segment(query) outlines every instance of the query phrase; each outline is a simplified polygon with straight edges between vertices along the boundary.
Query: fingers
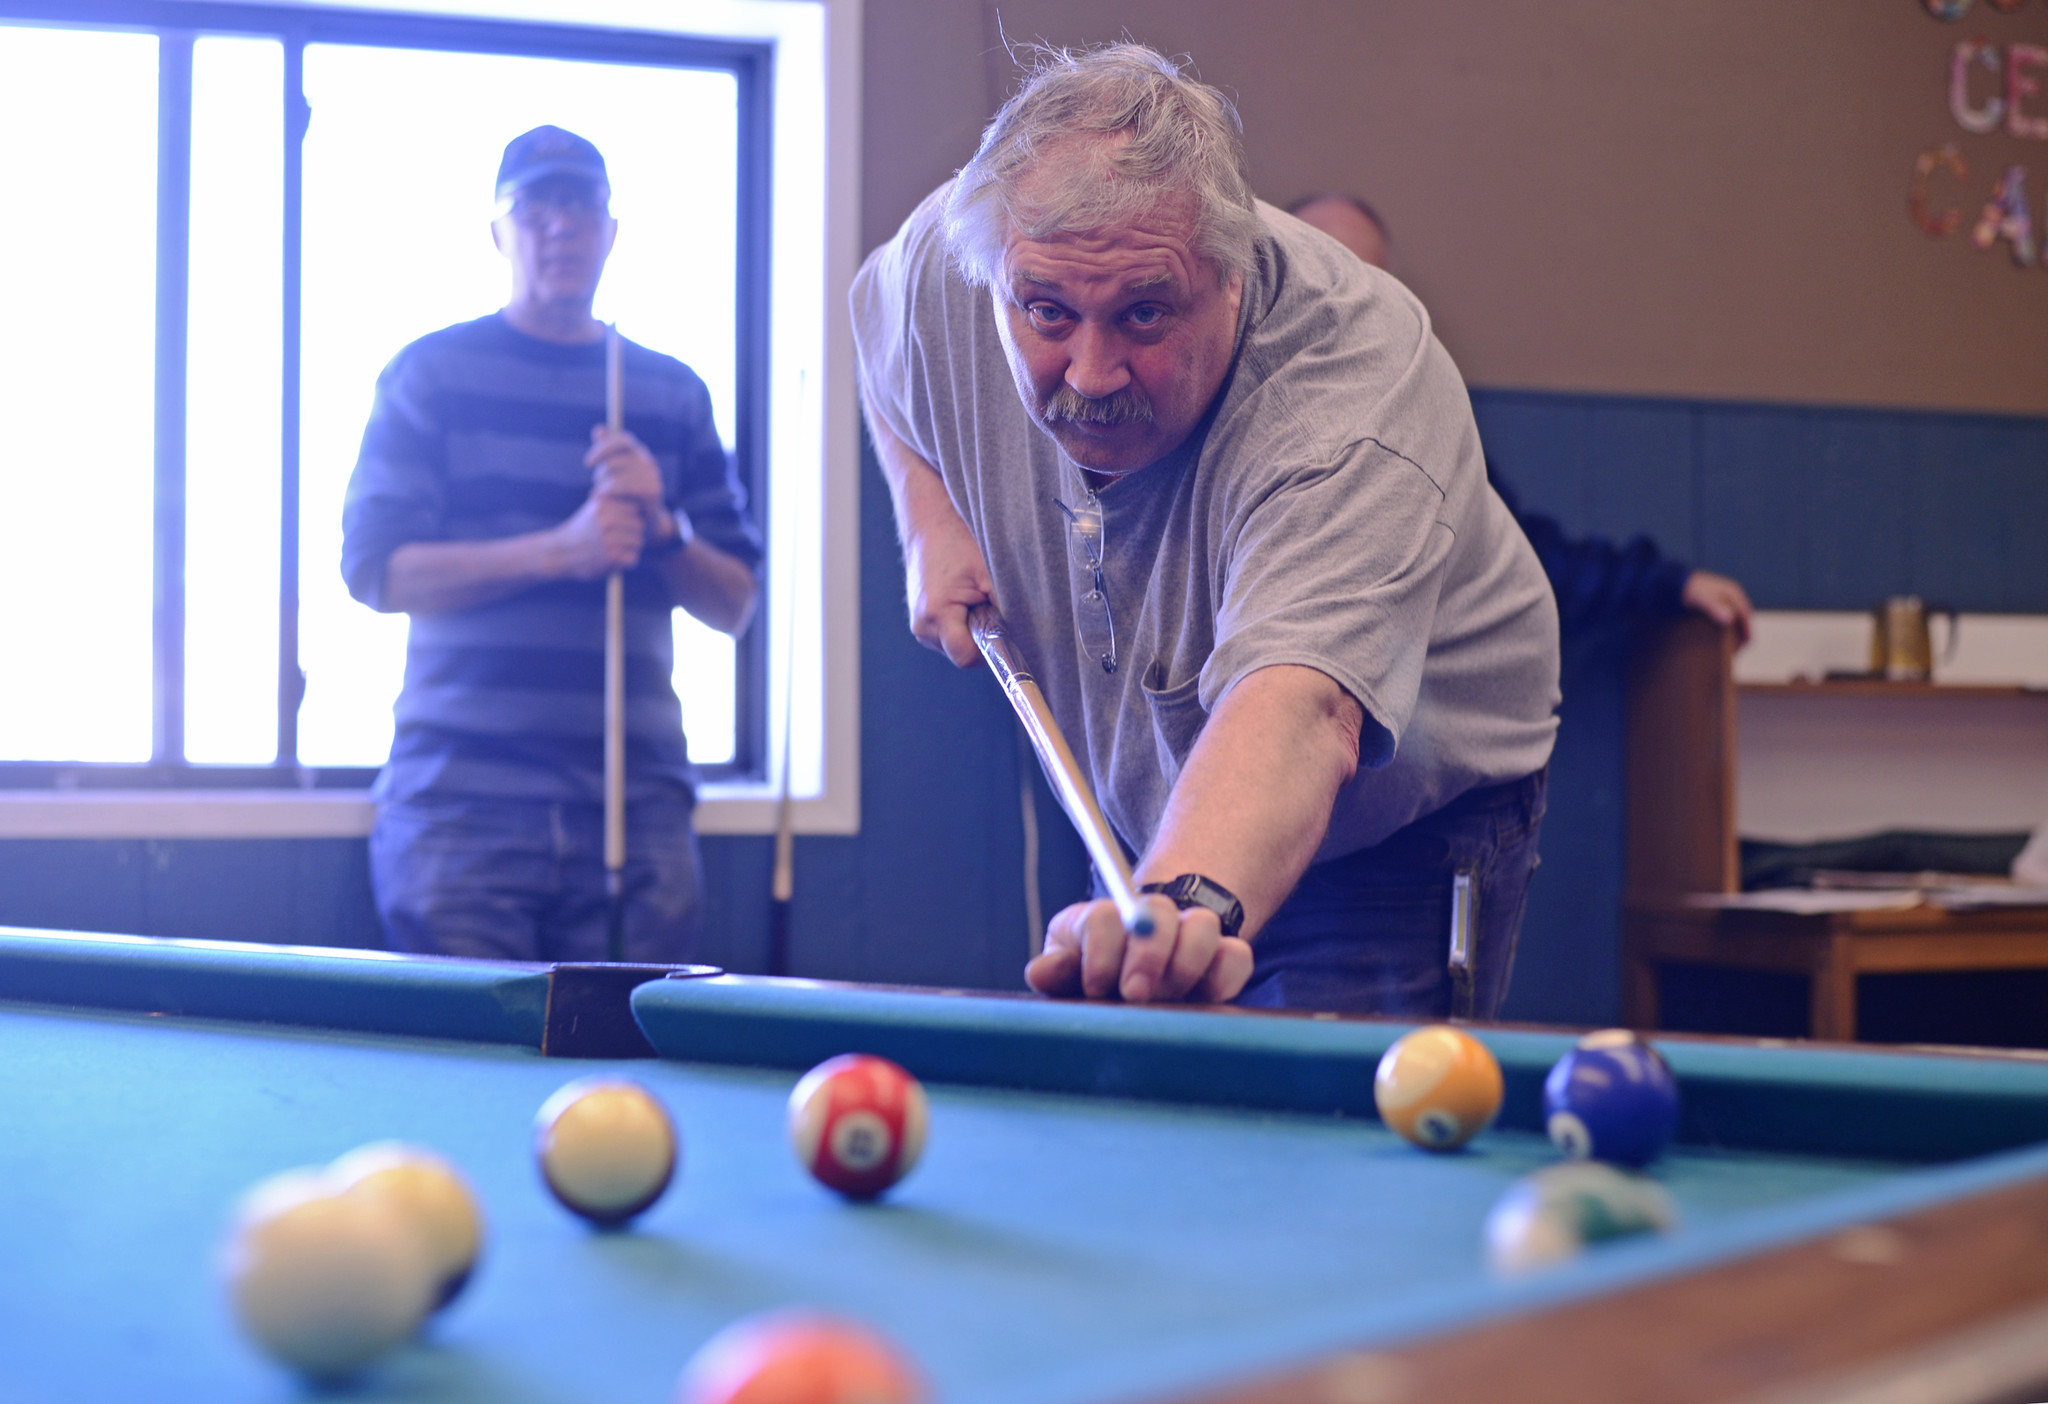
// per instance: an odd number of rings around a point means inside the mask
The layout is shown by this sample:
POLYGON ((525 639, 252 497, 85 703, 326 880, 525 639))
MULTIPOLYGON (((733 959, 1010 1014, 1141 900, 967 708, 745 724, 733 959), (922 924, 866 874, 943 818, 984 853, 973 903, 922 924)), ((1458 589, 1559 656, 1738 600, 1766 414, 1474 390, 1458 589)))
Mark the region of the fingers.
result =
MULTIPOLYGON (((1206 957, 1190 976, 1180 978, 1173 964, 1181 944, 1200 941, 1187 918, 1193 914, 1180 912, 1169 899, 1153 893, 1142 898, 1152 917, 1153 931, 1148 937, 1129 936, 1121 942, 1121 969, 1117 988, 1124 999, 1138 1004, 1155 998, 1165 1000, 1178 998, 1206 966, 1206 957)), ((1125 933, 1120 916, 1117 923, 1120 936, 1125 933)), ((1214 914, 1207 914, 1214 925, 1214 914)))
POLYGON ((1222 936, 1217 915, 1201 907, 1178 911, 1166 899, 1153 895, 1154 935, 1142 938, 1129 936, 1113 903, 1104 900, 1075 904, 1062 910, 1048 923, 1045 950, 1025 967, 1028 986, 1041 994, 1104 999, 1117 994, 1131 1004, 1189 999, 1221 1004, 1241 993, 1253 970, 1253 949, 1243 938, 1222 936))
POLYGON ((1220 920, 1215 913, 1204 908, 1195 907, 1179 912, 1171 950, 1163 958, 1163 971, 1156 983, 1155 1000, 1177 1000, 1187 998, 1198 986, 1213 964, 1222 938, 1220 920))
POLYGON ((1041 953, 1027 964, 1025 974, 1027 982, 1032 989, 1047 995, 1072 995, 1080 992, 1080 924, 1090 903, 1073 904, 1057 913, 1048 924, 1045 944, 1041 953))
POLYGON ((1208 970, 1193 992, 1192 997, 1206 1002, 1221 1003, 1235 999, 1247 983, 1253 971, 1254 955, 1249 942, 1237 937, 1223 937, 1219 941, 1217 949, 1208 970))
POLYGON ((915 638, 926 647, 943 654, 959 668, 973 667, 983 661, 968 622, 969 606, 964 604, 939 605, 924 596, 911 601, 911 630, 915 638))

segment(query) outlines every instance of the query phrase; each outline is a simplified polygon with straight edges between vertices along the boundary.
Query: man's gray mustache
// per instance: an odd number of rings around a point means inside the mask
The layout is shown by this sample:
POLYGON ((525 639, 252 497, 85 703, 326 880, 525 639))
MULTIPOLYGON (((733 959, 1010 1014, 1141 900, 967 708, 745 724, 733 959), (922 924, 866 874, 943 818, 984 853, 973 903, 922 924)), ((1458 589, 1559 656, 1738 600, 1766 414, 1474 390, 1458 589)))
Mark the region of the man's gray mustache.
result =
POLYGON ((1107 426, 1134 423, 1151 423, 1154 411, 1148 399, 1135 389, 1126 388, 1100 398, 1091 398, 1081 395, 1063 382, 1046 403, 1044 414, 1048 422, 1068 421, 1107 426))

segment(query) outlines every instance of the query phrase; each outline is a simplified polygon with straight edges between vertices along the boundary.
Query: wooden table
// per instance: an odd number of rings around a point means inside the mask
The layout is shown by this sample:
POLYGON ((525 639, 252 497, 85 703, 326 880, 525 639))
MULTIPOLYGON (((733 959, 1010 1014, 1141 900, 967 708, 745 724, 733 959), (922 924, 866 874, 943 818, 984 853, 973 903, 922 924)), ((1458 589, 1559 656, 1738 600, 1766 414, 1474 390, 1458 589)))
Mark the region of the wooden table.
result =
POLYGON ((1626 1023, 1642 1030, 1659 1028, 1658 965, 1672 963, 1804 974, 1811 980, 1810 1037, 1846 1041, 1856 1039, 1858 975, 2048 968, 2048 908, 2014 908, 1953 912, 1930 906, 1814 915, 1694 906, 1673 898, 1634 898, 1625 903, 1623 929, 1623 998, 1626 1023))

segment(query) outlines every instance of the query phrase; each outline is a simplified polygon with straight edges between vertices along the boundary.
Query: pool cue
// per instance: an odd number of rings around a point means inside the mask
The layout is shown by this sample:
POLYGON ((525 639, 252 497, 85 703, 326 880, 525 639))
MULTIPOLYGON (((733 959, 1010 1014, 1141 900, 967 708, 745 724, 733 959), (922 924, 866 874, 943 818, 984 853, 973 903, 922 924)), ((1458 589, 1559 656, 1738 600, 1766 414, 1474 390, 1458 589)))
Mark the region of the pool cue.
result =
POLYGON ((969 627, 975 641, 1024 728, 1062 804, 1094 862, 1096 870, 1130 933, 1144 937, 1153 931, 1152 919, 1135 887, 1132 870, 1031 673, 1013 649, 1000 614, 992 603, 974 606, 969 612, 969 627))
POLYGON ((769 975, 782 976, 789 974, 791 907, 794 881, 793 806, 791 769, 793 714, 796 590, 789 587, 790 609, 785 631, 785 689, 781 757, 781 773, 772 877, 767 966, 769 975))
POLYGON ((790 772, 791 736, 786 703, 781 763, 782 768, 771 884, 771 902, 766 973, 775 976, 786 976, 789 972, 790 916, 794 878, 793 849, 793 807, 790 772))
MULTIPOLYGON (((607 904, 607 959, 615 963, 624 960, 624 866, 626 861, 623 573, 615 571, 607 579, 606 596, 604 679, 604 858, 607 904)), ((606 423, 614 435, 623 429, 622 342, 615 323, 606 326, 606 423)))

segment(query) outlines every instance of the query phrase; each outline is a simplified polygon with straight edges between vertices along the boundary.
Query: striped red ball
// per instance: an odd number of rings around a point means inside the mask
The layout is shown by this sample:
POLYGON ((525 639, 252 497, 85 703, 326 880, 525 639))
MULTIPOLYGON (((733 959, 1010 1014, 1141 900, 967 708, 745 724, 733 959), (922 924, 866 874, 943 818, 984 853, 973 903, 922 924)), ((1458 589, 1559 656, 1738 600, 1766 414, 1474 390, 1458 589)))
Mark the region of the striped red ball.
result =
POLYGON ((789 1134, 799 1159, 821 1183, 853 1199, 870 1199, 882 1194, 911 1170, 922 1152, 928 1123, 928 1102, 922 1086, 907 1071, 883 1057, 847 1053, 816 1066, 797 1083, 789 1102, 789 1134))

